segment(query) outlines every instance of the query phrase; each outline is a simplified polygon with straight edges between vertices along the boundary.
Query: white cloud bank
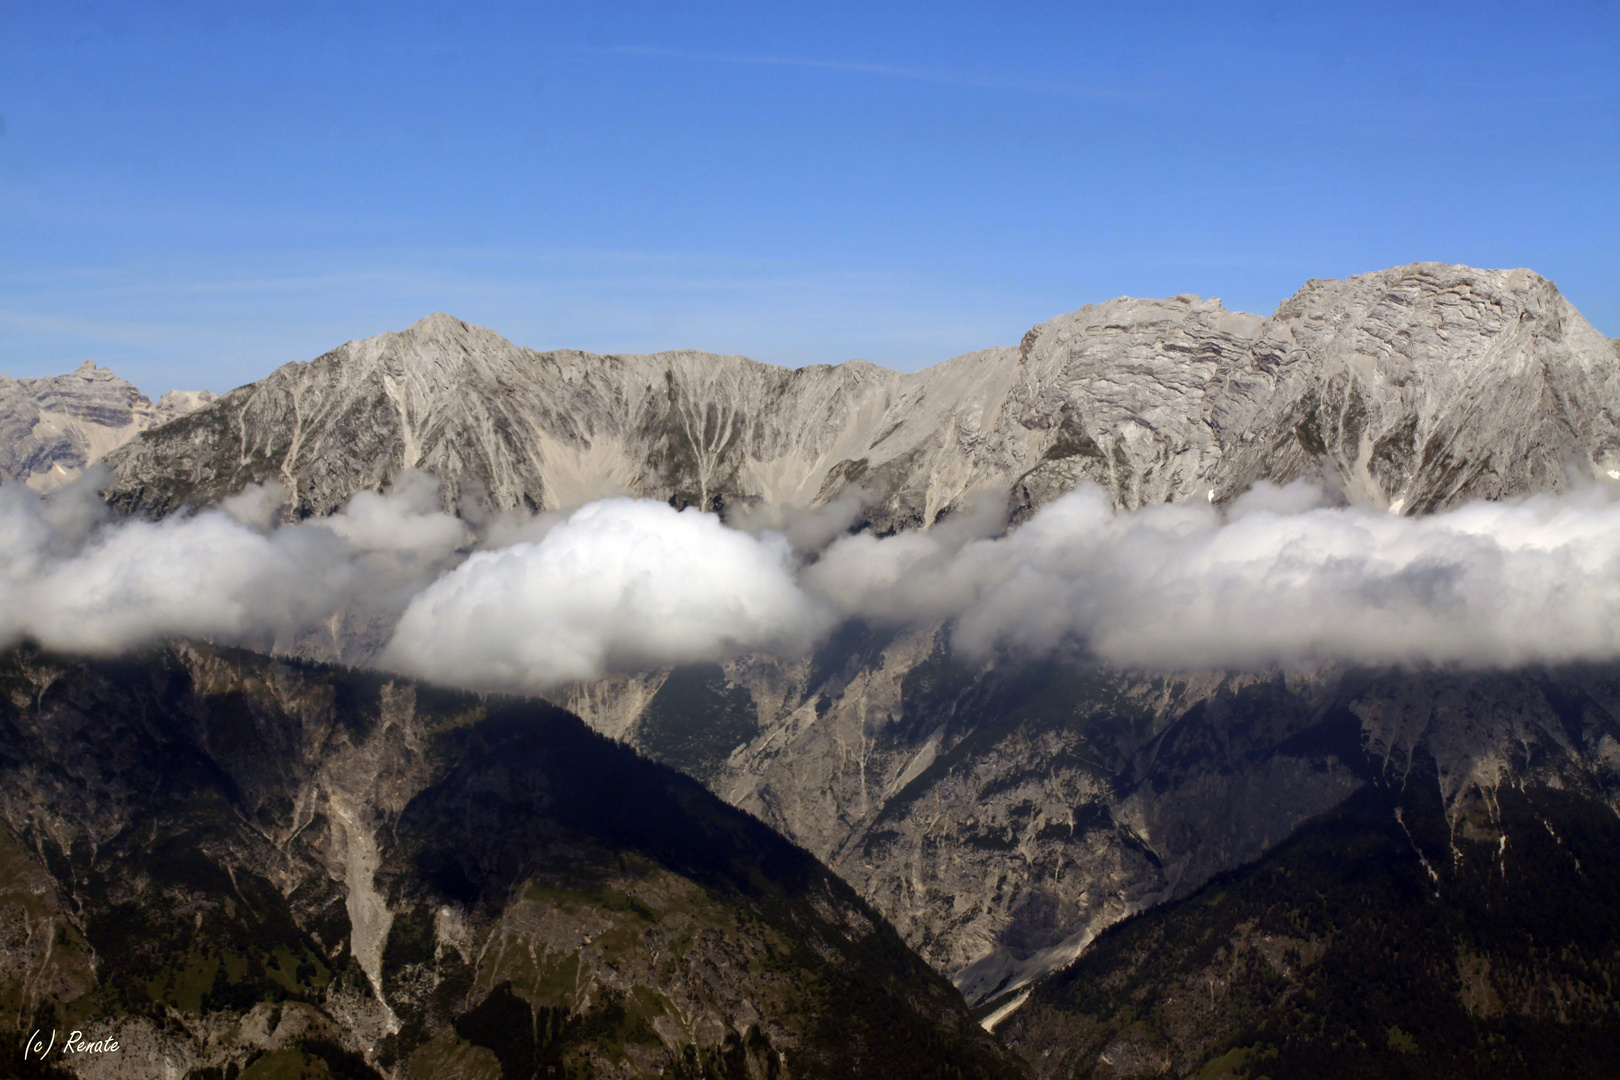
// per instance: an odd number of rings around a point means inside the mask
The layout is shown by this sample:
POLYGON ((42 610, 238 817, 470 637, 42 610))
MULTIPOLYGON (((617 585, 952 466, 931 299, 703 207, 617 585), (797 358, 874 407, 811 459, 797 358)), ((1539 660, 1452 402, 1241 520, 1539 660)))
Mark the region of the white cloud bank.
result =
POLYGON ((388 497, 363 492, 331 518, 278 528, 269 525, 282 494, 276 486, 252 488, 226 501, 222 508, 158 520, 111 521, 95 492, 103 476, 93 474, 47 500, 19 485, 0 486, 0 647, 28 637, 48 648, 107 654, 164 636, 191 635, 269 646, 346 609, 398 613, 424 582, 439 574, 470 537, 463 523, 438 509, 437 485, 415 473, 402 478, 388 497))
POLYGON ((167 635, 200 635, 258 645, 287 640, 343 610, 398 618, 383 664, 440 682, 486 689, 538 690, 612 670, 714 659, 746 650, 797 654, 844 617, 903 625, 951 621, 954 647, 973 659, 1004 649, 1041 653, 1075 641, 1109 663, 1165 669, 1349 662, 1497 665, 1620 658, 1620 502, 1611 488, 1467 507, 1414 520, 1360 508, 1327 506, 1315 488, 1261 486, 1224 510, 1197 503, 1115 514, 1101 490, 1082 487, 1004 534, 969 514, 925 532, 827 537, 826 522, 848 517, 845 506, 777 530, 749 521, 756 535, 724 525, 713 515, 633 499, 605 499, 564 518, 504 521, 479 535, 442 512, 431 480, 411 473, 385 495, 361 493, 333 518, 273 528, 276 489, 254 489, 215 510, 153 522, 108 520, 89 483, 44 501, 21 487, 0 487, 0 646, 30 637, 51 648, 107 653, 167 635))
POLYGON ((1321 491, 1299 483, 1282 489, 1263 483, 1224 512, 1204 504, 1162 506, 1116 515, 1102 490, 1088 486, 1058 499, 1007 536, 955 544, 927 533, 842 538, 804 575, 806 584, 846 613, 889 622, 953 618, 955 647, 977 657, 1007 645, 1042 652, 1075 638, 1109 663, 1166 669, 1308 663, 1329 660, 1375 663, 1431 662, 1494 665, 1620 658, 1620 505, 1611 489, 1592 489, 1570 496, 1472 504, 1444 514, 1408 519, 1364 508, 1324 506, 1321 491))

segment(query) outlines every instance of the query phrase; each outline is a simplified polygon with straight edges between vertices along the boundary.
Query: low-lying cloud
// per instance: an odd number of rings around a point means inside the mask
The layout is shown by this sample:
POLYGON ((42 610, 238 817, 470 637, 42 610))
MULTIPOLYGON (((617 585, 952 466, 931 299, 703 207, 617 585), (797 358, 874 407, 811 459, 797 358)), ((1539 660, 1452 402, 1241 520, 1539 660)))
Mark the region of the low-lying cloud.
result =
POLYGON ((279 528, 273 522, 284 495, 276 485, 250 488, 215 509, 158 520, 113 520, 95 492, 103 477, 94 473, 47 500, 18 485, 0 486, 0 646, 28 637, 51 649, 110 654, 165 636, 202 636, 271 648, 343 610, 396 616, 422 586, 445 571, 471 538, 464 524, 440 510, 436 484, 417 473, 404 476, 388 496, 361 492, 338 515, 279 528))
POLYGON ((1569 496, 1473 504, 1442 514, 1409 519, 1361 507, 1327 506, 1321 490, 1302 484, 1280 489, 1264 483, 1224 511, 1204 504, 1168 505, 1115 514, 1104 491, 1086 486, 1053 502, 1008 535, 955 544, 927 533, 842 538, 804 576, 805 584, 847 615, 894 623, 954 619, 952 644, 971 657, 1010 647, 1040 654, 1074 640, 1110 664, 1168 669, 1245 667, 1330 661, 1499 665, 1620 657, 1620 506, 1611 490, 1594 488, 1569 496))
POLYGON ((931 529, 881 537, 841 532, 860 507, 841 504, 814 513, 756 514, 734 529, 713 515, 625 497, 593 503, 569 515, 461 521, 442 512, 432 480, 408 473, 387 494, 361 493, 330 519, 275 525, 284 493, 272 486, 249 490, 214 509, 155 522, 110 519, 89 482, 45 500, 18 486, 0 487, 0 645, 31 637, 49 648, 109 654, 163 636, 203 636, 265 647, 288 643, 341 612, 379 618, 394 629, 379 663, 439 682, 483 689, 541 690, 610 671, 716 659, 746 651, 800 655, 843 619, 898 625, 949 624, 953 648, 969 660, 1077 648, 1111 664, 1167 670, 1347 662, 1511 665, 1620 658, 1620 502, 1610 488, 1465 507, 1417 519, 1332 504, 1315 487, 1261 485, 1226 509, 1191 503, 1116 514, 1102 489, 1082 486, 1008 531, 992 516, 964 514, 931 529))

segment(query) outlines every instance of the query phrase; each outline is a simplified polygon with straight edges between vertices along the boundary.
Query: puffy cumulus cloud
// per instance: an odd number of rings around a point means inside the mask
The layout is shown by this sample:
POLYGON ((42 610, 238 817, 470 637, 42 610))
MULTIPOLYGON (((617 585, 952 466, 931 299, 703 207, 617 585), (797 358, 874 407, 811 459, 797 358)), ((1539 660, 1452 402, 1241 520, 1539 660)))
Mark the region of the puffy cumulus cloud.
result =
POLYGON ((794 580, 791 545, 779 532, 754 537, 723 525, 715 515, 644 500, 617 498, 589 504, 546 530, 542 538, 476 553, 414 598, 382 657, 386 665, 443 682, 482 688, 541 689, 566 681, 590 678, 610 668, 666 665, 713 658, 739 650, 794 651, 804 648, 828 627, 828 615, 794 580))
POLYGON ((324 598, 347 592, 346 566, 314 530, 288 530, 270 538, 247 529, 223 513, 213 512, 186 519, 133 522, 111 531, 76 556, 53 563, 28 589, 16 615, 26 632, 48 647, 111 653, 143 640, 164 635, 201 634, 236 640, 288 631, 323 614, 324 598))
POLYGON ((217 509, 163 519, 111 521, 95 492, 103 477, 92 474, 58 495, 43 499, 17 484, 0 487, 0 644, 30 637, 48 648, 109 654, 163 636, 188 634, 268 646, 346 608, 397 613, 424 583, 442 572, 469 536, 461 522, 439 511, 433 482, 410 476, 388 496, 365 492, 332 518, 276 528, 272 523, 282 495, 275 487, 249 489, 217 509))
POLYGON ((1428 662, 1501 665, 1620 657, 1620 504, 1610 489, 1467 506, 1427 517, 1404 518, 1361 507, 1329 506, 1321 490, 1304 485, 1260 486, 1225 511, 1205 505, 1171 505, 1115 514, 1102 490, 1087 486, 1050 503, 1021 527, 1001 537, 966 540, 930 533, 848 537, 833 544, 803 579, 842 614, 892 623, 954 619, 953 644, 977 658, 1006 647, 1041 652, 1078 640, 1099 658, 1122 665, 1175 669, 1344 661, 1374 663, 1428 662))

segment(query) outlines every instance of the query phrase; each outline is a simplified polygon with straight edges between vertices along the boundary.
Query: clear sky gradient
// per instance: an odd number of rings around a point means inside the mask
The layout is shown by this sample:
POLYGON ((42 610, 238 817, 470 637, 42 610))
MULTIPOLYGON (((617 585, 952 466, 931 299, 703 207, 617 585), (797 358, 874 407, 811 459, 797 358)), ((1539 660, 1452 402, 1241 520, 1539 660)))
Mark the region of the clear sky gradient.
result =
POLYGON ((1310 277, 1336 277, 1424 259, 1543 272, 1607 335, 1620 335, 1620 3, 1583 0, 1544 3, 922 4, 721 5, 385 4, 0 3, 0 374, 54 374, 93 358, 155 394, 172 387, 228 389, 284 363, 445 310, 533 347, 635 352, 689 346, 793 365, 861 358, 907 369, 1019 337, 1035 322, 1111 296, 1197 293, 1266 314, 1310 277))

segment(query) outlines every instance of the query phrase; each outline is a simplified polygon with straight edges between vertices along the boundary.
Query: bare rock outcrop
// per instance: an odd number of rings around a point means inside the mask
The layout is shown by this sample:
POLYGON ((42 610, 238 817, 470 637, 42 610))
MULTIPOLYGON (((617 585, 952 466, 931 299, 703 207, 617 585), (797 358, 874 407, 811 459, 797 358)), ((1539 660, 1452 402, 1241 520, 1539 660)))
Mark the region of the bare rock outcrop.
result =
POLYGON ((1433 511, 1473 498, 1500 498, 1532 491, 1560 490, 1577 478, 1620 477, 1620 373, 1612 347, 1547 280, 1527 270, 1481 271, 1435 264, 1420 264, 1339 281, 1313 280, 1277 310, 1243 366, 1228 373, 1226 401, 1264 401, 1262 408, 1224 406, 1212 417, 1227 438, 1216 498, 1237 494, 1260 478, 1283 482, 1301 476, 1321 476, 1342 486, 1350 500, 1411 514, 1433 511))

